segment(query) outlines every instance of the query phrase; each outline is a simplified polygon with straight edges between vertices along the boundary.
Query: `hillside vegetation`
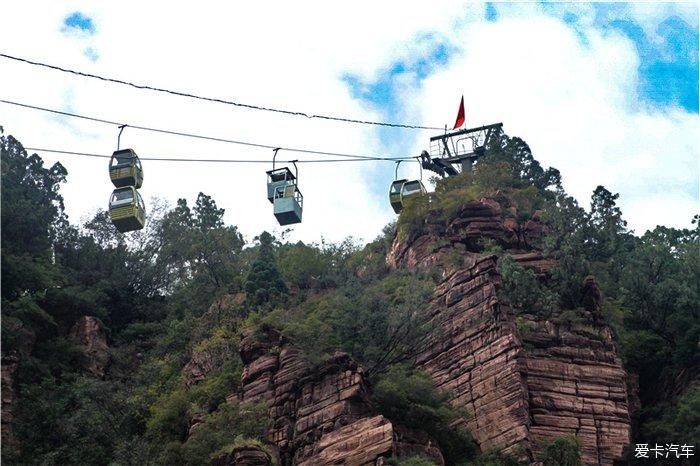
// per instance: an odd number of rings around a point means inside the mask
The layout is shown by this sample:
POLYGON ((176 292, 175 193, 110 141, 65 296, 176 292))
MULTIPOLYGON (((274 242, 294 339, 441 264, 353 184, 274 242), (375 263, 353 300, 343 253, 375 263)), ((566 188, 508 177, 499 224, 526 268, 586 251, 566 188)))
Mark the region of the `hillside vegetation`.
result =
MULTIPOLYGON (((558 170, 541 168, 524 140, 497 134, 475 172, 437 181, 434 195, 414 200, 372 243, 362 246, 350 239, 338 244, 303 244, 262 232, 248 244, 235 225, 224 224, 224 212, 211 197, 201 192, 193 206, 181 198, 174 207, 151 201, 147 229, 127 235, 117 234, 104 210, 82 225, 68 223, 59 186, 70 176, 59 163, 47 168, 39 156, 28 154, 13 136, 0 136, 2 167, 2 365, 17 364, 8 385, 3 375, 3 391, 13 389, 14 400, 9 408, 3 404, 3 430, 8 422, 12 439, 3 438, 2 461, 6 464, 115 465, 168 464, 207 465, 222 449, 250 442, 265 446, 266 406, 239 402, 229 396, 239 391, 243 365, 238 353, 242 332, 274 328, 305 351, 312 363, 319 363, 338 350, 347 352, 364 367, 370 381, 376 410, 391 420, 426 430, 439 444, 449 464, 506 465, 514 461, 495 455, 478 453, 468 433, 451 422, 464 414, 449 404, 445 395, 434 390, 429 378, 410 364, 423 338, 430 329, 428 304, 437 279, 436 271, 388 270, 385 259, 394 237, 406 239, 419 235, 427 217, 433 225, 448 222, 464 202, 488 197, 499 200, 506 216, 529 218, 538 210, 550 231, 540 248, 559 263, 545 282, 501 253, 499 246, 484 240, 473 246, 482 252, 498 254, 504 285, 501 293, 514 309, 561 319, 575 319, 583 299, 581 284, 586 276, 594 274, 604 297, 600 316, 614 328, 627 371, 638 375, 641 405, 635 437, 640 441, 700 445, 700 386, 698 382, 700 327, 700 231, 696 215, 693 230, 658 227, 642 234, 628 229, 615 194, 600 186, 594 191, 587 211, 563 190, 558 170), (82 316, 95 316, 104 330, 108 346, 106 361, 96 372, 70 332, 82 316), (208 371, 200 378, 191 362, 206 359, 208 371), (194 419, 200 424, 190 432, 194 419)), ((570 454, 571 441, 552 446, 551 459, 570 454)), ((431 464, 416 457, 398 464, 431 464)))

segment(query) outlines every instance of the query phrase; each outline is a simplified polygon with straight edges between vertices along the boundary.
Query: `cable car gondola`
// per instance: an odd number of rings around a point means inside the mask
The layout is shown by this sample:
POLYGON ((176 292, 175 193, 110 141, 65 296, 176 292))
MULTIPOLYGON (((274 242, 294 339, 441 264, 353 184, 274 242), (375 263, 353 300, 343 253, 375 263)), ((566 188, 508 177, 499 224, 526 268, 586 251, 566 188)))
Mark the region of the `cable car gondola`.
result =
POLYGON ((131 186, 127 186, 114 190, 110 199, 109 206, 109 216, 116 229, 122 233, 141 229, 144 227, 146 215, 144 202, 135 187, 131 186))
POLYGON ((273 169, 267 172, 267 198, 273 205, 273 212, 277 220, 280 225, 286 225, 300 223, 302 218, 303 204, 303 197, 298 187, 298 171, 295 163, 293 162, 297 175, 294 174, 286 167, 275 169, 275 158, 279 149, 275 149, 273 157, 273 169))
POLYGON ((115 187, 119 188, 128 186, 132 186, 138 189, 142 186, 143 180, 143 171, 140 160, 135 152, 131 149, 116 150, 112 155, 109 168, 110 178, 115 187))
MULTIPOLYGON (((395 179, 390 186, 389 195, 390 203, 395 213, 399 214, 403 208, 406 200, 413 197, 426 194, 427 192, 421 180, 395 179)), ((399 161, 396 166, 395 177, 397 179, 399 161)), ((421 179, 422 177, 422 166, 421 168, 421 179)))
POLYGON ((402 186, 409 180, 406 179, 399 179, 401 180, 396 180, 391 184, 389 194, 390 203, 395 213, 399 214, 402 210, 401 195, 402 186))

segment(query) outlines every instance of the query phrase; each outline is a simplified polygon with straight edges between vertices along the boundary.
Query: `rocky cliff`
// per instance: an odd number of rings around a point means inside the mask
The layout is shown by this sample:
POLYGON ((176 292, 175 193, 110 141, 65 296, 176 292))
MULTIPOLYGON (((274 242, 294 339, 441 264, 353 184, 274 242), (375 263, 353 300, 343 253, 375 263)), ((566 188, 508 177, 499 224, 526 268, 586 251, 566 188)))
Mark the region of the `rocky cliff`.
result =
MULTIPOLYGON (((513 310, 498 294, 502 284, 497 255, 484 252, 484 244, 495 246, 545 281, 556 261, 545 257, 540 248, 547 230, 537 212, 525 221, 516 220, 513 210, 492 199, 465 203, 449 223, 429 214, 421 228, 410 234, 398 232, 386 261, 390 268, 438 269, 440 278, 428 308, 432 320, 431 331, 414 363, 431 376, 437 388, 450 393, 452 402, 469 413, 458 421, 469 430, 482 451, 496 451, 514 456, 525 463, 537 464, 545 445, 560 437, 575 436, 580 440, 582 460, 587 465, 610 465, 626 456, 630 440, 630 404, 634 404, 627 390, 627 375, 618 356, 613 335, 600 313, 601 294, 592 276, 582 283, 585 299, 574 320, 555 315, 544 318, 527 309, 513 310)), ((273 329, 246 333, 239 348, 244 365, 241 392, 231 396, 244 401, 267 403, 272 424, 267 436, 281 465, 380 465, 389 457, 425 455, 440 465, 445 464, 441 452, 426 434, 395 425, 374 410, 363 370, 346 353, 338 353, 318 366, 310 363, 302 352, 273 329)), ((267 464, 274 459, 254 446, 226 453, 217 464, 267 464)))
POLYGON ((541 318, 531 314, 516 315, 497 295, 501 282, 496 256, 479 252, 485 238, 500 246, 517 261, 544 276, 556 262, 544 258, 538 247, 546 230, 537 213, 525 223, 501 216, 505 209, 495 200, 464 203, 456 217, 447 224, 428 218, 422 231, 412 236, 396 238, 387 261, 392 268, 438 267, 442 272, 442 279, 435 291, 431 308, 435 329, 416 363, 432 376, 436 386, 452 394, 453 403, 467 409, 470 415, 462 421, 472 434, 482 450, 498 450, 532 462, 536 461, 544 444, 558 437, 574 435, 581 441, 582 460, 588 465, 610 465, 622 458, 630 442, 630 422, 626 375, 616 350, 611 330, 597 316, 594 309, 585 310, 580 321, 573 323, 541 318))
MULTIPOLYGON (((281 464, 307 466, 340 464, 349 465, 381 465, 387 457, 420 454, 430 457, 439 465, 444 464, 441 453, 426 435, 394 425, 387 419, 373 411, 363 370, 345 353, 336 353, 328 360, 315 366, 309 363, 304 354, 274 331, 270 330, 262 333, 249 333, 242 340, 240 353, 245 365, 242 377, 242 394, 234 395, 248 402, 265 402, 269 409, 272 425, 267 438, 276 448, 281 464)), ((229 464, 249 464, 233 462, 229 464)))

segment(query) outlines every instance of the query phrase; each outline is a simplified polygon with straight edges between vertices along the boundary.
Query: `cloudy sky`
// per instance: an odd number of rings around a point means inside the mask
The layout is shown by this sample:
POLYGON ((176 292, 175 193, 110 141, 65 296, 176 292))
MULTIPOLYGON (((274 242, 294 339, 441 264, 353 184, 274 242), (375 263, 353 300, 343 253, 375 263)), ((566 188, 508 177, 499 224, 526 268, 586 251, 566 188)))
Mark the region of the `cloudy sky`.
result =
MULTIPOLYGON (((481 3, 454 1, 395 2, 357 1, 349 2, 196 2, 196 8, 182 8, 176 2, 6 1, 0 33, 0 53, 132 82, 262 106, 360 119, 440 127, 453 124, 461 95, 465 98, 468 127, 503 121, 505 132, 525 139, 543 165, 560 168, 566 189, 587 207, 598 183, 621 195, 619 202, 630 225, 638 234, 658 224, 685 228, 699 208, 698 99, 698 3, 481 3)), ((358 125, 264 112, 147 91, 45 69, 0 57, 0 99, 133 124, 263 144, 388 157, 416 156, 425 148, 434 131, 358 125)), ((391 162, 300 164, 300 188, 305 197, 304 222, 294 227, 293 238, 308 240, 372 239, 393 217, 386 195, 395 170, 391 162)), ((226 212, 226 221, 238 225, 249 240, 264 229, 280 232, 265 194, 265 165, 146 162, 143 198, 155 196, 174 204, 180 196, 192 203, 200 190, 211 195, 226 212)), ((112 126, 0 104, 0 124, 27 147, 107 154, 115 149, 118 129, 112 126)), ((125 129, 121 147, 132 147, 140 156, 271 160, 272 150, 125 129)), ((77 223, 106 205, 111 189, 105 159, 39 153, 49 163, 59 160, 70 171, 63 191, 70 220, 77 223)), ((418 176, 418 163, 401 164, 401 177, 418 176)), ((280 158, 310 159, 318 156, 280 153, 280 158)))

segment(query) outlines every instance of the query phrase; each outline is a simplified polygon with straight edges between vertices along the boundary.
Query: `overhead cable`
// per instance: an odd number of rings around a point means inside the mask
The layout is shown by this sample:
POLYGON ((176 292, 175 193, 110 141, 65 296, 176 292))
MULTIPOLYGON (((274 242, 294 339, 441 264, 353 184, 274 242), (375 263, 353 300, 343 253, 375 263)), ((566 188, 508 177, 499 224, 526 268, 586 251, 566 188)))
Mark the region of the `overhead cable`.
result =
POLYGON ((335 156, 340 157, 361 159, 376 160, 384 159, 389 160, 399 160, 396 158, 390 158, 324 151, 300 148, 287 147, 249 142, 176 131, 129 124, 114 121, 62 111, 17 102, 0 99, 0 103, 17 106, 24 108, 47 112, 100 123, 121 127, 126 127, 134 129, 178 136, 239 145, 269 149, 279 149, 285 151, 309 154, 335 156))
POLYGON ((202 96, 181 91, 172 90, 144 84, 139 84, 131 82, 70 69, 31 60, 2 53, 0 53, 0 57, 20 62, 31 65, 50 69, 84 77, 92 78, 144 90, 148 90, 163 93, 200 100, 235 106, 254 110, 271 112, 295 116, 302 116, 312 119, 319 119, 343 122, 348 123, 412 129, 433 130, 437 130, 441 131, 445 128, 376 121, 355 119, 344 117, 320 114, 309 113, 243 103, 229 100, 221 98, 202 96))
MULTIPOLYGON (((255 159, 213 159, 191 158, 169 157, 145 157, 139 156, 140 160, 150 161, 171 162, 192 162, 215 163, 263 163, 270 164, 271 160, 255 159)), ((366 158, 325 159, 287 160, 281 160, 276 162, 281 163, 327 163, 350 162, 381 161, 399 161, 416 159, 418 157, 376 158, 371 158, 366 158)), ((86 157, 105 158, 111 158, 111 155, 64 150, 40 148, 25 147, 25 151, 31 151, 80 156, 86 157)))

